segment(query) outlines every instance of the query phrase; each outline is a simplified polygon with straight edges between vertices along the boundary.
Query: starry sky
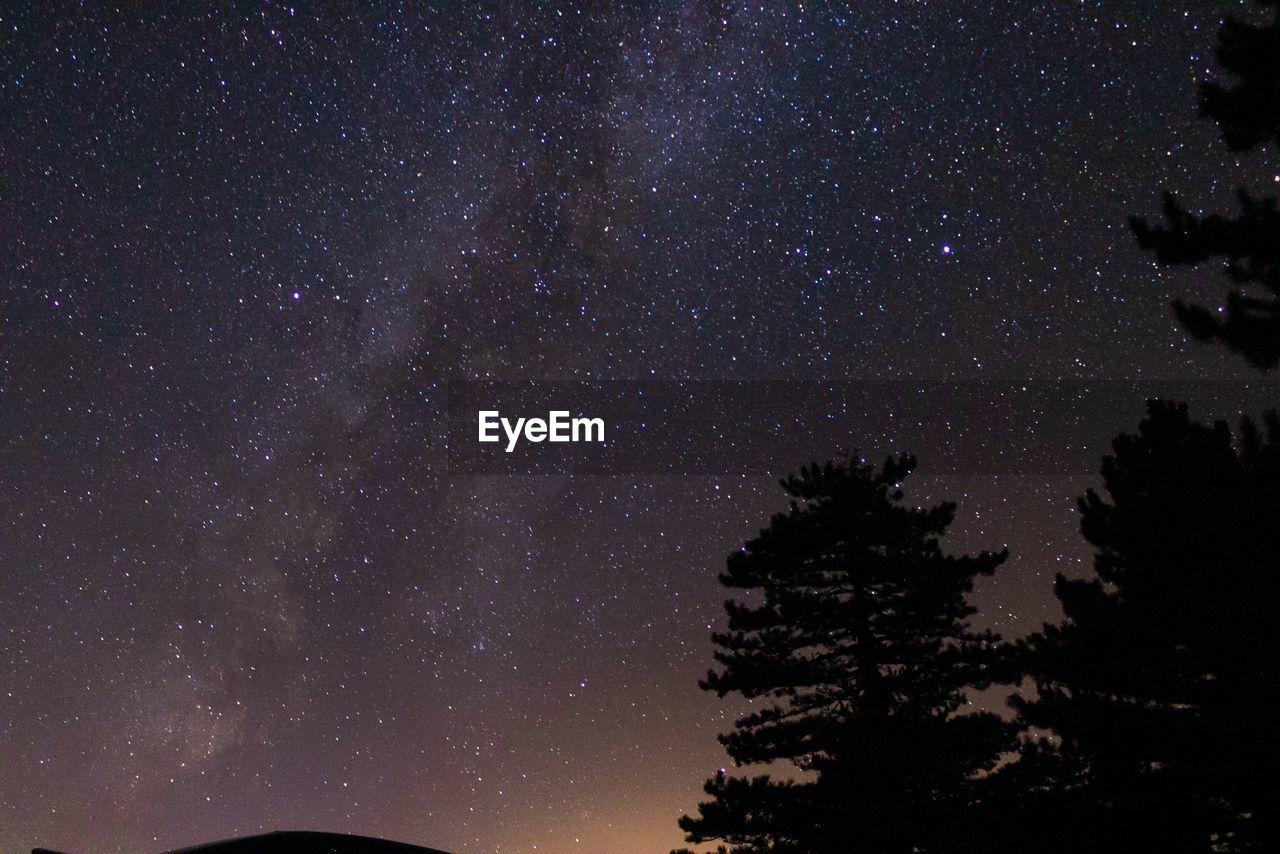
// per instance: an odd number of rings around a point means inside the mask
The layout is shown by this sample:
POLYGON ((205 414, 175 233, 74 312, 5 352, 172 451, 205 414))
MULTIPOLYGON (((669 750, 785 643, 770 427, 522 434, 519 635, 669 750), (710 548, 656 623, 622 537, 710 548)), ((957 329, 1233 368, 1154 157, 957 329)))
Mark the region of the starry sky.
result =
MULTIPOLYGON (((1192 399, 1198 415, 1230 417, 1276 395, 1227 353, 1187 340, 1167 309, 1175 295, 1211 302, 1222 289, 1210 272, 1160 270, 1132 243, 1125 217, 1158 211, 1160 189, 1177 189, 1193 209, 1231 209, 1236 184, 1263 189, 1279 178, 1251 156, 1230 154, 1195 110, 1196 85, 1210 75, 1218 17, 1237 3, 881 2, 838 6, 771 3, 289 4, 122 4, 126 10, 21 2, 0 8, 0 850, 147 851, 273 829, 321 829, 384 836, 460 852, 652 852, 678 845, 677 816, 696 807, 703 780, 728 761, 716 741, 742 707, 699 692, 724 597, 715 580, 725 557, 785 503, 775 478, 813 458, 916 449, 922 458, 909 498, 960 503, 950 548, 1011 548, 1012 560, 976 591, 981 623, 1016 638, 1057 617, 1051 578, 1089 567, 1073 508, 1111 434, 1133 427, 1151 390, 1192 399), (535 380, 621 389, 656 382, 664 399, 726 389, 768 411, 798 407, 769 443, 733 444, 732 426, 682 436, 680 465, 670 465, 670 435, 615 444, 579 470, 492 469, 452 459, 450 389, 535 380)), ((604 412, 635 432, 635 408, 604 412)))

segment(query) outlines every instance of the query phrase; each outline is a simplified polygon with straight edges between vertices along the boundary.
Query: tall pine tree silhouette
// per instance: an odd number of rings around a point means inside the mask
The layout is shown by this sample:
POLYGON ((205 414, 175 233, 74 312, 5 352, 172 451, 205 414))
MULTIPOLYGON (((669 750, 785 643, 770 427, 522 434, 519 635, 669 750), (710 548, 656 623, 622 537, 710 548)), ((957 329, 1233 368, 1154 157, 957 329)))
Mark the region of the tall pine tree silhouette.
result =
POLYGON ((900 484, 916 464, 913 457, 889 458, 880 468, 855 461, 808 466, 782 482, 791 505, 729 560, 720 582, 749 596, 747 600, 728 600, 729 631, 713 636, 719 667, 701 685, 720 696, 738 692, 758 706, 720 740, 739 765, 787 764, 786 780, 718 775, 705 785, 713 799, 679 822, 690 842, 725 841, 732 852, 898 852, 952 849, 947 840, 968 800, 973 776, 990 768, 1014 740, 1014 726, 989 713, 961 713, 967 687, 983 681, 987 655, 997 638, 972 631, 965 622, 975 612, 965 599, 976 577, 992 573, 1007 555, 946 556, 938 543, 955 516, 952 503, 921 509, 904 504, 900 484))
POLYGON ((1039 696, 1012 700, 1025 722, 1050 730, 1062 740, 1054 761, 1039 756, 1040 784, 1028 786, 1025 774, 1009 778, 1037 802, 1032 818, 1058 814, 1072 843, 1065 851, 1136 851, 1280 850, 1275 821, 1280 804, 1280 749, 1272 731, 1280 698, 1278 615, 1280 606, 1280 419, 1269 413, 1262 432, 1246 419, 1235 443, 1224 421, 1209 426, 1191 421, 1185 405, 1152 401, 1136 435, 1118 436, 1101 469, 1107 498, 1091 490, 1079 502, 1084 536, 1094 548, 1096 577, 1082 580, 1057 579, 1055 589, 1067 618, 1063 625, 1049 626, 1023 644, 1039 696))
MULTIPOLYGON (((1198 264, 1213 258, 1223 259, 1227 277, 1233 285, 1220 309, 1174 302, 1175 313, 1186 329, 1201 340, 1219 340, 1265 371, 1280 363, 1280 208, 1275 197, 1258 198, 1240 189, 1241 214, 1233 218, 1216 215, 1201 217, 1189 213, 1171 193, 1164 196, 1164 224, 1152 226, 1145 218, 1135 217, 1130 221, 1141 246, 1152 251, 1160 264, 1198 264)), ((1235 83, 1206 82, 1201 89, 1201 114, 1217 122, 1227 144, 1234 152, 1269 146, 1280 152, 1280 0, 1264 0, 1257 4, 1270 10, 1270 22, 1258 26, 1229 18, 1221 29, 1217 57, 1219 65, 1235 78, 1235 83)))

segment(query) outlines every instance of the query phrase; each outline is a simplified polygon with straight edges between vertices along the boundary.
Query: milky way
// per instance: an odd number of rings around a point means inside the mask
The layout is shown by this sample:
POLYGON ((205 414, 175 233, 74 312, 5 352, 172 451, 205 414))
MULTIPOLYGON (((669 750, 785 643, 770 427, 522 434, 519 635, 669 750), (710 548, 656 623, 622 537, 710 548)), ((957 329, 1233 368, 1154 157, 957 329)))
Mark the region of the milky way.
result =
MULTIPOLYGON (((1056 426, 1033 405, 1002 430, 1000 442, 1046 441, 1094 457, 1142 411, 1136 384, 1245 379, 1237 360, 1186 339, 1167 308, 1175 295, 1205 295, 1206 272, 1158 270, 1132 243, 1125 217, 1157 210, 1161 188, 1177 189, 1192 206, 1231 210, 1234 184, 1272 181, 1261 162, 1229 154, 1194 110, 1222 9, 1203 4, 881 2, 835 11, 826 6, 633 4, 324 7, 230 4, 216 13, 129 14, 42 3, 0 13, 0 847, 143 852, 269 829, 326 829, 386 836, 461 852, 646 852, 679 844, 675 818, 695 807, 703 780, 728 761, 714 739, 740 709, 698 691, 724 595, 715 582, 724 557, 783 505, 776 479, 758 471, 674 475, 629 459, 624 474, 489 476, 449 468, 445 442, 449 383, 483 380, 807 381, 1069 385, 1091 427, 1056 426), (1099 385, 1130 390, 1121 407, 1085 406, 1099 385)), ((911 496, 960 502, 954 548, 1011 547, 1011 562, 978 591, 984 623, 1014 637, 1056 617, 1051 577, 1088 568, 1073 509, 1089 470, 988 471, 925 458, 911 496)), ((848 436, 790 431, 808 461, 856 448, 877 454, 911 441, 911 427, 873 405, 830 417, 848 436)), ((925 446, 988 430, 991 407, 957 399, 938 423, 915 422, 925 446)))

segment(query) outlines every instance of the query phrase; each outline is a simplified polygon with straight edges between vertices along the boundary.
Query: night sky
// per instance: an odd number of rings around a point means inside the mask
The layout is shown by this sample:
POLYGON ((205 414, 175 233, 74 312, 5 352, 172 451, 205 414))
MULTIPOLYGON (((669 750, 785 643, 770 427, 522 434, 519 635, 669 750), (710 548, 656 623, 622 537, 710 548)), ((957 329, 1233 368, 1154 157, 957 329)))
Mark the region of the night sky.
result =
MULTIPOLYGON (((721 614, 723 559, 784 505, 776 477, 810 459, 938 446, 953 456, 922 462, 910 498, 959 501, 954 549, 1011 547, 1011 561, 977 591, 981 622, 1015 638, 1057 617, 1051 578, 1089 568, 1073 507, 1110 435, 1137 425, 1145 382, 1184 384, 1189 397, 1250 376, 1238 358, 1186 339, 1167 306, 1175 295, 1212 302, 1223 289, 1210 271, 1160 271, 1134 244, 1125 217, 1158 211, 1160 189, 1177 189, 1192 208, 1232 210, 1234 185, 1279 181, 1262 161, 1230 154, 1196 111, 1196 85, 1210 73, 1221 3, 885 2, 843 10, 776 4, 508 4, 483 6, 225 4, 218 13, 91 11, 69 4, 8 4, 0 14, 0 850, 149 851, 271 829, 322 829, 384 836, 461 852, 653 852, 680 844, 675 818, 697 806, 703 780, 728 761, 715 739, 742 707, 698 690, 721 614), (661 381, 697 393, 701 381, 806 380, 1048 389, 1085 419, 1065 425, 1031 404, 996 418, 982 394, 947 394, 942 416, 908 424, 874 403, 785 429, 795 459, 680 475, 631 445, 613 473, 485 475, 451 464, 446 447, 449 383, 524 380, 661 381), (1074 448, 1071 463, 995 471, 966 454, 966 437, 992 437, 1000 443, 1074 448)), ((707 433, 707 454, 723 451, 725 436, 707 433)))

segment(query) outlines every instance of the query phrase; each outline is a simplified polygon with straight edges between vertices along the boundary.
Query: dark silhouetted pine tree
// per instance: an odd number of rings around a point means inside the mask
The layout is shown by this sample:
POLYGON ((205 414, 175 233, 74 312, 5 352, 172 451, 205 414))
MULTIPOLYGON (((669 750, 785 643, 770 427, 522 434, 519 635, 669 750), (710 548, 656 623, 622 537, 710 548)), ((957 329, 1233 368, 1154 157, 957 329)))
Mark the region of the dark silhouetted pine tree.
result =
MULTIPOLYGON (((1235 219, 1218 215, 1202 217, 1189 213, 1170 193, 1165 195, 1163 207, 1164 223, 1155 227, 1142 217, 1130 219, 1139 243, 1164 264, 1198 264, 1213 258, 1224 259, 1226 275, 1233 285, 1220 309, 1174 302, 1175 313, 1186 329, 1199 339, 1221 341, 1264 371, 1280 364, 1280 210, 1274 197, 1258 198, 1241 189, 1241 212, 1235 219)), ((1261 26, 1228 19, 1221 30, 1217 54, 1218 64, 1236 80, 1231 85, 1213 81, 1204 84, 1201 91, 1201 113, 1217 122, 1229 147, 1236 152, 1266 145, 1280 151, 1280 21, 1278 0, 1266 0, 1257 5, 1269 7, 1271 20, 1261 26)))
POLYGON ((1027 825, 1060 816, 1062 851, 1137 851, 1280 850, 1276 821, 1280 802, 1280 749, 1273 730, 1280 698, 1280 419, 1269 413, 1262 431, 1246 420, 1235 442, 1225 422, 1207 425, 1190 421, 1186 406, 1152 401, 1136 435, 1120 435, 1101 468, 1107 498, 1091 490, 1079 501, 1083 534, 1095 551, 1095 577, 1075 581, 1059 575, 1055 588, 1067 620, 1032 637, 1023 647, 1039 695, 1012 700, 1025 722, 1060 737, 1060 751, 1025 769, 1012 768, 1005 794, 1016 793, 1027 825))
POLYGON ((1015 726, 990 713, 961 713, 967 687, 982 683, 995 635, 972 632, 966 621, 975 612, 965 598, 977 576, 991 574, 1007 555, 947 556, 938 544, 955 515, 952 503, 919 510, 904 504, 899 484, 915 466, 911 456, 888 459, 880 468, 855 461, 811 466, 783 481, 791 506, 729 560, 720 581, 748 598, 728 601, 729 631, 713 635, 719 667, 701 685, 721 696, 738 692, 757 706, 720 739, 738 765, 759 766, 783 762, 784 778, 716 776, 705 787, 712 800, 679 821, 690 842, 725 841, 732 852, 870 852, 947 851, 968 800, 973 777, 990 768, 1014 744, 1015 726))

